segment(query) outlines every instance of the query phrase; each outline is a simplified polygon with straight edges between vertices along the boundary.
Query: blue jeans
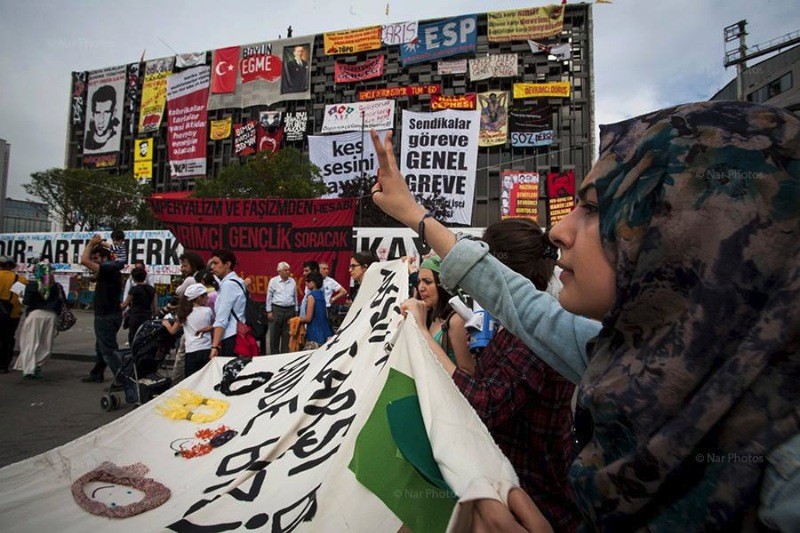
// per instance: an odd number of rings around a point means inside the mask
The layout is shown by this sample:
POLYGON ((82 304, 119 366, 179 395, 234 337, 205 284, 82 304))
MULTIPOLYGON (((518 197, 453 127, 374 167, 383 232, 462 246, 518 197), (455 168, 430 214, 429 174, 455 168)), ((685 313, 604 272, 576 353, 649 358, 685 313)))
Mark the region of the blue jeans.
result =
POLYGON ((122 320, 121 312, 109 315, 95 316, 94 323, 94 331, 96 339, 95 347, 96 349, 96 362, 94 368, 90 371, 90 375, 102 377, 107 365, 115 376, 121 364, 120 360, 116 354, 118 349, 117 334, 121 326, 122 320))

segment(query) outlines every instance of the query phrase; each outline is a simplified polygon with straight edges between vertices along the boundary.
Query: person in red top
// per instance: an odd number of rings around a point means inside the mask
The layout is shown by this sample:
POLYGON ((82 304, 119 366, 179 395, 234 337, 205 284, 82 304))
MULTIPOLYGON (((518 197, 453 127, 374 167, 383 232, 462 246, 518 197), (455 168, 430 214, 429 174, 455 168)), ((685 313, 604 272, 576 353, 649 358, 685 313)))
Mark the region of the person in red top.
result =
MULTIPOLYGON (((567 475, 573 457, 572 418, 571 401, 575 386, 539 359, 533 351, 504 328, 500 328, 478 358, 474 376, 454 366, 447 357, 431 346, 440 362, 485 424, 519 476, 521 487, 528 493, 556 531, 575 531, 583 519, 573 501, 567 475)), ((487 227, 483 237, 493 255, 510 268, 528 277, 539 290, 546 291, 556 260, 547 257, 549 245, 538 224, 528 219, 507 219, 487 227)), ((402 305, 413 312, 409 301, 402 305)))

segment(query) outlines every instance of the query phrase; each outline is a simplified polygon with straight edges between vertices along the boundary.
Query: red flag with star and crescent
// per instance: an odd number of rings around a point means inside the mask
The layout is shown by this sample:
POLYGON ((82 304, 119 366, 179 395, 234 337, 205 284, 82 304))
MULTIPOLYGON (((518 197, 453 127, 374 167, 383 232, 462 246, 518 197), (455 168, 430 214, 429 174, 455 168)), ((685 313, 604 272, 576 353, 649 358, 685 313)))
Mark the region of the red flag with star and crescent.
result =
POLYGON ((222 94, 235 92, 239 58, 239 46, 235 46, 213 50, 213 63, 211 83, 211 92, 214 94, 222 94))

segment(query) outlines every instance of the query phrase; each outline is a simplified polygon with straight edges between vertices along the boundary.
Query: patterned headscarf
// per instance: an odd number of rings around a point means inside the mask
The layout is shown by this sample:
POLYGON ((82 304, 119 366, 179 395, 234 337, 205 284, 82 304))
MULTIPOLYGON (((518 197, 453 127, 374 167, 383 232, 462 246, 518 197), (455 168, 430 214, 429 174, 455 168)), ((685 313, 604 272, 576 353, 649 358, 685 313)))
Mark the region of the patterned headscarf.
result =
POLYGON ((740 529, 746 509, 755 505, 767 453, 800 431, 800 119, 785 110, 737 102, 710 102, 678 106, 601 128, 601 156, 583 185, 594 183, 598 196, 602 245, 616 270, 617 297, 600 334, 589 347, 590 363, 580 387, 576 427, 588 427, 588 441, 569 472, 579 503, 589 522, 608 530, 631 530, 646 527, 655 530, 740 529))
POLYGON ((35 266, 34 275, 38 285, 38 292, 44 300, 48 300, 50 293, 55 281, 53 275, 52 265, 48 262, 40 262, 35 266))

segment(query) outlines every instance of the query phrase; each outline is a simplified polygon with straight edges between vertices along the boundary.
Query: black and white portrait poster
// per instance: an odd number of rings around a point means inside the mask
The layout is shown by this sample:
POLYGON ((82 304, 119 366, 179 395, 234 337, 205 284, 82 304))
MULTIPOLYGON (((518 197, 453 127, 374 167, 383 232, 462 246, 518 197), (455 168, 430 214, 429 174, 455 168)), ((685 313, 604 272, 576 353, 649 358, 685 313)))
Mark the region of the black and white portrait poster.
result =
POLYGON ((83 152, 83 162, 85 167, 92 168, 102 168, 116 166, 119 153, 122 134, 121 130, 125 103, 126 65, 88 72, 85 130, 83 152))

